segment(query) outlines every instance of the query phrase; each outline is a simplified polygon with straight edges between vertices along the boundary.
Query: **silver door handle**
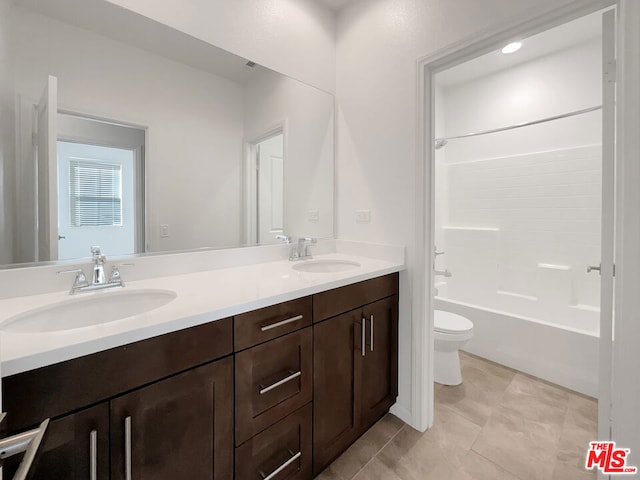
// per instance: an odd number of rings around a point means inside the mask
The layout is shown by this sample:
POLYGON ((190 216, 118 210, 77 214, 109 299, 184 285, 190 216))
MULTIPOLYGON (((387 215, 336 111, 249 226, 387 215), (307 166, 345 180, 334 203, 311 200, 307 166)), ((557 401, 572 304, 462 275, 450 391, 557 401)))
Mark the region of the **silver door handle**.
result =
POLYGON ((59 240, 66 239, 66 236, 62 235, 58 235, 58 238, 59 240))
POLYGON ((587 266, 587 273, 591 273, 593 271, 598 271, 600 274, 601 270, 601 264, 597 265, 599 266, 593 266, 591 265, 587 266))
POLYGON ((303 319, 303 315, 299 315, 292 317, 273 324, 263 325, 261 327, 261 331, 263 332, 291 323, 298 321, 302 319, 303 319))
POLYGON ((125 418, 125 480, 132 480, 132 425, 131 423, 132 419, 130 415, 125 418))
POLYGON ((263 480, 271 480, 274 478, 282 471, 299 458, 302 456, 300 451, 295 454, 289 452, 292 456, 286 462, 281 465, 268 475, 263 474, 265 473, 259 472, 263 480))
POLYGON ((362 339, 361 346, 361 353, 363 357, 366 356, 366 321, 363 316, 361 323, 361 337, 362 335, 361 341, 362 339))
POLYGON ((97 430, 92 430, 90 433, 90 480, 97 480, 97 434, 98 434, 97 430))
POLYGON ((370 317, 370 351, 373 352, 374 350, 374 317, 373 313, 370 317))
POLYGON ((301 376, 301 371, 294 372, 290 371, 290 375, 281 380, 270 385, 266 387, 259 385, 260 389, 259 393, 262 395, 274 389, 295 379, 296 378, 301 376))

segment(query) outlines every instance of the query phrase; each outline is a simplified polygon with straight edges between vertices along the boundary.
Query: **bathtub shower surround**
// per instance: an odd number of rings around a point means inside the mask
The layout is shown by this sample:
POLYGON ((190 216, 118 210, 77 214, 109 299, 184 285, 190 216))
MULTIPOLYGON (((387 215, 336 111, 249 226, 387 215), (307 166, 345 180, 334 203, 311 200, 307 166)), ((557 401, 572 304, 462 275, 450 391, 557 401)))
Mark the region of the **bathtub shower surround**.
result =
POLYGON ((449 182, 448 205, 448 224, 441 227, 441 245, 446 246, 446 255, 438 260, 453 272, 453 277, 446 279, 446 285, 439 288, 441 297, 536 319, 551 324, 597 336, 599 325, 599 276, 586 271, 588 265, 600 257, 600 169, 601 157, 599 145, 569 149, 447 165, 449 182))
POLYGON ((448 207, 438 232, 438 245, 448 252, 437 260, 436 266, 449 269, 454 276, 438 281, 439 300, 437 307, 467 316, 474 323, 476 334, 466 350, 591 395, 597 393, 597 338, 599 334, 599 275, 587 272, 587 265, 596 261, 600 255, 601 147, 592 145, 544 152, 459 162, 451 161, 438 167, 446 172, 448 187, 445 203, 448 207))

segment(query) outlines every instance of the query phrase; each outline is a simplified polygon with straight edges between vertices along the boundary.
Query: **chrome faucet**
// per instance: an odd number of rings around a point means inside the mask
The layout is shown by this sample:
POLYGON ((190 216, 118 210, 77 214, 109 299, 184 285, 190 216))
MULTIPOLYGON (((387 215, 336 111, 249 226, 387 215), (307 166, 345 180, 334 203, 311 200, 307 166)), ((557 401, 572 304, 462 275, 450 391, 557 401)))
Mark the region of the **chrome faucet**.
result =
POLYGON ((275 238, 283 241, 283 243, 288 244, 292 243, 291 242, 291 238, 289 235, 281 234, 277 234, 275 237, 275 238))
POLYGON ((74 294, 78 292, 82 292, 108 288, 123 287, 124 283, 121 278, 120 268, 124 266, 134 265, 130 263, 125 263, 112 266, 112 270, 107 281, 104 271, 104 267, 106 260, 106 256, 102 254, 100 246, 92 246, 91 249, 93 266, 93 270, 90 284, 82 268, 58 271, 57 273, 77 273, 74 282, 69 294, 74 294))
POLYGON ((101 252, 101 248, 98 246, 92 246, 91 249, 93 265, 92 285, 98 285, 105 284, 106 282, 104 271, 104 265, 106 258, 101 252))
POLYGON ((295 260, 309 259, 313 257, 310 251, 311 244, 317 244, 317 239, 313 237, 302 237, 298 239, 296 254, 297 254, 295 260))
POLYGON ((275 236, 286 244, 291 244, 289 255, 289 261, 295 261, 307 259, 311 259, 312 255, 310 251, 311 244, 317 244, 317 239, 313 237, 300 237, 294 244, 292 237, 288 235, 280 234, 275 236))

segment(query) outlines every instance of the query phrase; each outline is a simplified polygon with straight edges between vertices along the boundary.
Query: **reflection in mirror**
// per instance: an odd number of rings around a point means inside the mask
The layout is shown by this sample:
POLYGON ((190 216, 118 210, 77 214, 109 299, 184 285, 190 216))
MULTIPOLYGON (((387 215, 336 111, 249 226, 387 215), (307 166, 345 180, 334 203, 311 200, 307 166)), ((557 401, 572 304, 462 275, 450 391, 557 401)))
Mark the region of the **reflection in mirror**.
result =
POLYGON ((128 255, 144 251, 144 173, 143 158, 145 133, 143 129, 58 113, 57 170, 57 190, 58 220, 57 225, 58 259, 72 259, 87 256, 87 245, 100 245, 104 251, 109 251, 113 255, 128 255))
POLYGON ((250 152, 252 164, 251 169, 255 174, 255 178, 251 178, 251 197, 250 204, 254 209, 251 213, 251 218, 249 231, 251 236, 250 241, 265 244, 278 242, 276 235, 283 234, 284 216, 283 189, 284 175, 283 161, 284 155, 284 131, 279 128, 267 137, 255 142, 250 145, 250 152))
POLYGON ((106 256, 271 243, 277 233, 326 237, 333 236, 333 143, 334 127, 333 96, 104 1, 52 0, 0 0, 0 70, 9 74, 0 77, 0 168, 3 206, 0 215, 0 265, 88 257, 90 245, 100 245, 106 256))

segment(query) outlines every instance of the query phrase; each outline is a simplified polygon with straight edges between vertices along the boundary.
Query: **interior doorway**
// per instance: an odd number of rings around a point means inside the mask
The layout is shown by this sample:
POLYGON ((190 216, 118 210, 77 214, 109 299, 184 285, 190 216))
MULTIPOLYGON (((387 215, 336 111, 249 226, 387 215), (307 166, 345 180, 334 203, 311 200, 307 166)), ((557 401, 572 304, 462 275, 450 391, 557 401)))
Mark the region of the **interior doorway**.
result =
MULTIPOLYGON (((481 405, 486 398, 474 396, 473 389, 464 389, 465 374, 472 378, 477 365, 466 356, 461 369, 452 347, 593 398, 559 394, 558 410, 548 409, 566 422, 553 425, 562 431, 579 415, 581 437, 546 439, 556 447, 547 452, 545 477, 558 476, 556 451, 588 451, 590 441, 598 437, 598 398, 604 411, 609 403, 613 278, 611 268, 604 272, 599 264, 613 266, 613 213, 615 166, 613 151, 614 100, 607 64, 614 64, 614 10, 596 12, 509 43, 500 48, 439 71, 433 77, 435 98, 434 153, 434 264, 434 367, 437 401, 451 400, 454 391, 481 405), (579 414, 571 410, 579 397, 582 409, 579 414)), ((526 423, 533 411, 516 403, 522 388, 539 388, 518 373, 511 382, 491 391, 491 374, 485 380, 493 400, 486 405, 486 421, 492 432, 499 431, 510 446, 491 444, 494 438, 481 433, 477 448, 492 460, 518 476, 535 467, 523 461, 511 461, 520 450, 518 433, 502 424, 504 410, 526 423), (510 453, 493 459, 492 453, 501 447, 510 453)), ((450 406, 464 410, 458 397, 450 406)), ((608 413, 599 415, 608 423, 608 413)))
POLYGON ((284 176, 285 138, 283 129, 277 129, 250 144, 250 170, 253 174, 249 180, 251 185, 249 195, 249 231, 250 241, 264 245, 268 244, 281 243, 275 236, 284 232, 284 176))
MULTIPOLYGON (((434 251, 436 234, 435 191, 437 181, 436 162, 438 143, 443 137, 436 132, 437 114, 433 107, 436 103, 438 93, 435 88, 435 78, 438 73, 502 47, 511 42, 531 36, 594 12, 603 7, 603 3, 594 1, 577 8, 548 13, 523 24, 516 24, 499 29, 494 34, 424 59, 419 63, 425 75, 421 77, 420 102, 422 106, 420 121, 424 134, 423 138, 424 171, 418 166, 418 183, 423 182, 419 202, 425 206, 424 228, 418 224, 417 243, 426 247, 423 255, 425 272, 424 283, 417 282, 415 288, 430 294, 435 284, 433 268, 436 257, 434 251)), ((602 205, 602 248, 599 252, 600 259, 588 261, 592 271, 597 269, 600 260, 600 304, 601 316, 599 324, 600 335, 598 340, 599 366, 598 398, 600 402, 598 415, 599 419, 598 438, 608 439, 610 434, 609 427, 612 315, 613 295, 613 200, 615 196, 615 157, 613 147, 613 140, 615 136, 615 107, 612 94, 615 90, 615 58, 603 61, 602 118, 602 205)), ((414 327, 420 322, 420 318, 426 319, 423 333, 418 330, 418 334, 425 342, 426 352, 419 347, 416 358, 429 359, 429 345, 433 346, 433 298, 427 298, 423 301, 415 301, 417 310, 424 313, 414 318, 414 327)), ((433 421, 433 377, 428 374, 424 377, 427 384, 416 383, 426 399, 417 415, 426 429, 433 421)), ((615 14, 609 14, 609 21, 604 21, 602 48, 608 54, 615 52, 615 14)), ((459 132, 460 136, 476 131, 459 132)), ((491 125, 485 130, 493 130, 491 125)))

